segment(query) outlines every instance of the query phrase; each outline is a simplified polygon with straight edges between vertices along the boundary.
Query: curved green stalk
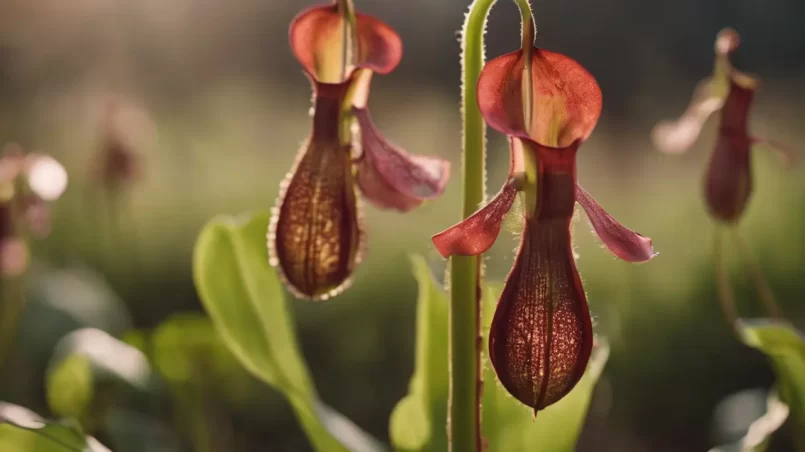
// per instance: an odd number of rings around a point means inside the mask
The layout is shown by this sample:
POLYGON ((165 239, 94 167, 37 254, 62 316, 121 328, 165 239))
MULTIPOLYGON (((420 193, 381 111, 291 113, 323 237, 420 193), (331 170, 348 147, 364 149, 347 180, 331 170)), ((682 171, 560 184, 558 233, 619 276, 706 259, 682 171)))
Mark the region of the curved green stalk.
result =
POLYGON ((532 11, 530 5, 529 0, 514 0, 520 10, 521 16, 521 48, 523 52, 523 78, 522 76, 523 110, 524 123, 528 128, 532 122, 533 106, 533 87, 531 71, 532 61, 532 55, 536 30, 532 11))
MULTIPOLYGON (((357 46, 357 21, 354 4, 353 0, 337 0, 336 5, 344 20, 341 39, 342 39, 342 56, 340 72, 342 80, 346 81, 356 68, 357 46)), ((344 145, 351 144, 353 140, 352 133, 352 128, 355 121, 352 112, 354 96, 358 95, 356 86, 360 85, 360 82, 353 82, 341 106, 339 136, 340 144, 344 145)), ((369 72, 369 77, 371 77, 371 72, 369 72)))
MULTIPOLYGON (((482 389, 482 376, 481 289, 481 261, 479 256, 455 256, 451 258, 449 327, 450 331, 450 387, 448 415, 448 435, 451 452, 478 452, 482 451, 480 402, 482 389)), ((484 52, 484 36, 487 14, 496 0, 474 0, 466 17, 462 34, 462 111, 463 139, 462 218, 468 218, 484 202, 486 195, 485 153, 486 137, 486 127, 477 105, 476 86, 485 61, 484 52)))
POLYGON ((735 327, 738 316, 734 294, 730 282, 724 254, 723 233, 722 226, 717 224, 714 239, 714 259, 716 275, 717 291, 717 296, 724 318, 731 327, 735 327))
POLYGON ((342 55, 341 76, 345 80, 354 68, 357 42, 356 36, 357 22, 353 0, 337 0, 336 5, 339 12, 344 18, 344 24, 342 30, 342 55))
POLYGON ((762 272, 758 264, 751 254, 750 248, 744 239, 739 233, 737 228, 733 228, 732 233, 740 257, 745 265, 748 269, 750 277, 753 281, 757 292, 764 306, 767 316, 774 318, 783 318, 782 312, 776 301, 771 289, 762 272))

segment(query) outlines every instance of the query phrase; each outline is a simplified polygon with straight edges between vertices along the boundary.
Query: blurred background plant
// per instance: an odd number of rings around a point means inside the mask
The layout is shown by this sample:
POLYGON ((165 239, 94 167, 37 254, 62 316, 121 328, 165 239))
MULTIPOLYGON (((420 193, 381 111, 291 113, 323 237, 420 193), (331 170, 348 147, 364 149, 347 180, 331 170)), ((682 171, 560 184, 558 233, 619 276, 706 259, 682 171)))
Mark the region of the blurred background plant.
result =
POLYGON ((3 365, 13 343, 20 317, 25 308, 26 302, 25 277, 29 269, 31 260, 29 242, 30 238, 45 238, 50 232, 50 221, 49 204, 59 198, 67 187, 67 173, 60 163, 50 156, 35 152, 25 153, 21 147, 13 142, 4 147, 0 162, 0 296, 4 302, 0 306, 0 369, 3 365))
MULTIPOLYGON (((277 392, 247 374, 221 346, 203 315, 190 272, 191 249, 202 226, 213 215, 269 207, 308 127, 309 87, 287 47, 287 23, 301 7, 315 2, 186 0, 127 2, 116 0, 61 2, 7 0, 0 2, 0 142, 17 141, 27 149, 45 149, 67 168, 71 186, 52 208, 50 236, 29 243, 33 257, 25 277, 28 303, 0 377, 0 399, 51 417, 78 415, 88 433, 113 450, 312 450, 290 407, 277 392), (86 195, 101 190, 89 175, 92 163, 103 150, 101 112, 110 95, 126 98, 149 117, 156 130, 133 132, 142 177, 125 188, 126 199, 113 242, 102 210, 86 195), (96 353, 81 348, 75 330, 106 339, 113 354, 144 363, 134 375, 100 366, 96 353), (61 383, 75 390, 55 392, 61 383)), ((579 262, 597 330, 609 339, 609 360, 597 385, 577 450, 695 451, 738 440, 764 407, 775 376, 764 355, 737 342, 717 307, 711 244, 713 228, 701 199, 701 176, 716 130, 708 123, 694 152, 674 160, 652 151, 650 127, 684 109, 694 85, 712 68, 711 42, 720 28, 731 25, 745 37, 735 65, 764 77, 752 113, 752 130, 798 147, 805 137, 801 124, 805 109, 805 31, 799 26, 805 5, 797 0, 651 3, 628 0, 604 3, 586 0, 577 3, 533 1, 540 28, 539 44, 574 57, 596 76, 605 97, 603 117, 579 161, 580 179, 618 219, 651 237, 661 256, 649 266, 632 267, 603 254, 592 235, 576 234, 579 262), (758 388, 762 390, 726 400, 733 393, 758 388)), ((406 392, 413 369, 417 288, 407 256, 419 252, 440 280, 444 264, 426 237, 454 223, 460 205, 459 180, 454 178, 443 197, 404 216, 374 210, 366 212, 373 246, 350 291, 327 305, 288 303, 319 398, 381 441, 389 443, 389 415, 406 392)), ((413 152, 440 155, 459 165, 458 50, 454 32, 460 28, 466 1, 361 1, 361 9, 383 18, 401 33, 407 51, 399 69, 374 85, 372 110, 388 137, 413 152)), ((805 329, 805 233, 805 180, 802 167, 782 173, 774 155, 754 156, 755 191, 741 228, 787 317, 801 330, 805 329)), ((488 27, 488 55, 500 55, 519 41, 516 6, 502 1, 488 27)), ((751 282, 737 259, 728 262, 741 312, 760 314, 751 282)), ((486 259, 489 279, 500 281, 508 270, 516 240, 500 240, 486 259)), ((490 186, 499 186, 507 172, 506 142, 493 134, 489 149, 490 186)), ((770 450, 792 450, 795 427, 787 424, 770 450)))

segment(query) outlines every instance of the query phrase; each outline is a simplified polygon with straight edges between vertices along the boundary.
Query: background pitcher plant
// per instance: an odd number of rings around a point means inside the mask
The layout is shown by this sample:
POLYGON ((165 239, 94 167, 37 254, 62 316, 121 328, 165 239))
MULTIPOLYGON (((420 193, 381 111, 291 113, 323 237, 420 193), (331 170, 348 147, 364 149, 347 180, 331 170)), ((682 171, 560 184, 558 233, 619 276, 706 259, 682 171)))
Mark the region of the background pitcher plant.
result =
POLYGON ((737 249, 746 263, 759 295, 768 314, 773 317, 780 317, 781 311, 759 269, 737 229, 738 222, 743 217, 753 190, 751 151, 756 147, 763 145, 772 150, 791 166, 796 160, 794 152, 787 146, 775 140, 755 137, 748 133, 749 112, 756 91, 761 83, 758 78, 735 69, 730 60, 730 55, 740 46, 740 36, 735 30, 728 28, 722 30, 716 38, 714 48, 716 57, 713 76, 699 83, 689 107, 678 120, 660 122, 653 128, 652 137, 657 148, 664 152, 672 154, 686 152, 696 141, 706 120, 717 111, 721 113, 716 142, 710 157, 704 180, 704 195, 709 213, 716 223, 715 244, 714 250, 721 306, 726 318, 731 324, 738 318, 734 298, 723 262, 723 234, 728 231, 732 234, 737 249))

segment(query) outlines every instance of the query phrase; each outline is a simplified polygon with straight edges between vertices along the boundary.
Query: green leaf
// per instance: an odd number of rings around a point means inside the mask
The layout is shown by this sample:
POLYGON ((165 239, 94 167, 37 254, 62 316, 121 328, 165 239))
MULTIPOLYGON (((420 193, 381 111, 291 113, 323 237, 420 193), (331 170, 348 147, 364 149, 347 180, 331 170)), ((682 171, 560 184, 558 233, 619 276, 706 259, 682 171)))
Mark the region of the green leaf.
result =
POLYGON ((287 398, 310 441, 318 451, 372 451, 381 449, 380 445, 348 420, 319 401, 296 339, 291 313, 287 308, 280 283, 268 263, 266 237, 269 213, 261 213, 238 220, 230 217, 221 217, 214 219, 204 227, 196 243, 193 259, 193 272, 195 284, 203 304, 224 342, 246 369, 281 392, 287 398))
POLYGON ((91 327, 74 331, 66 336, 58 343, 48 367, 47 378, 47 397, 51 410, 59 416, 68 417, 82 417, 91 403, 97 385, 110 383, 119 388, 124 388, 145 394, 153 393, 159 386, 158 378, 152 372, 147 359, 140 351, 100 330, 91 327))
MULTIPOLYGON (((409 394, 398 403, 391 416, 390 427, 392 442, 398 451, 446 451, 446 413, 448 394, 448 309, 446 295, 434 281, 423 258, 416 255, 413 259, 414 273, 419 284, 419 296, 417 308, 415 371, 410 384, 409 394)), ((543 411, 535 422, 530 408, 517 401, 499 384, 491 364, 484 360, 483 431, 489 451, 509 451, 532 450, 537 444, 541 452, 564 452, 573 450, 585 420, 595 385, 609 356, 608 344, 601 342, 595 347, 586 372, 574 390, 559 402, 543 411)), ((488 337, 489 329, 501 288, 490 285, 484 289, 484 338, 488 337)))
POLYGON ((4 451, 25 452, 112 452, 93 438, 85 436, 77 424, 69 422, 52 422, 46 421, 31 411, 23 407, 6 403, 0 401, 0 450, 4 451))
POLYGON ((805 337, 789 323, 783 321, 769 320, 739 320, 736 325, 744 343, 761 351, 770 358, 777 380, 776 385, 780 400, 789 406, 791 430, 795 435, 794 440, 799 450, 805 451, 805 337))
MULTIPOLYGON (((586 372, 573 390, 561 400, 543 411, 534 420, 532 409, 519 402, 509 394, 498 381, 493 368, 488 360, 488 342, 485 340, 485 350, 483 412, 483 432, 491 451, 532 450, 536 444, 541 452, 561 452, 574 450, 586 418, 593 391, 609 356, 609 345, 599 338, 599 342, 594 348, 586 372)), ((488 332, 502 287, 489 285, 484 292, 484 337, 488 337, 488 332)))
POLYGON ((397 450, 416 451, 447 451, 446 425, 448 386, 448 305, 446 295, 434 281, 425 261, 421 256, 413 256, 412 261, 414 274, 418 283, 419 291, 417 305, 415 371, 410 383, 409 394, 399 402, 392 413, 390 420, 390 434, 392 443, 397 450))
MULTIPOLYGON (((709 452, 765 452, 769 445, 771 435, 781 427, 788 417, 789 413, 789 407, 779 399, 776 390, 772 390, 766 398, 765 408, 756 419, 746 426, 741 426, 742 435, 741 439, 733 443, 716 447, 709 452)), ((736 409, 747 410, 747 398, 757 397, 752 389, 732 395, 720 403, 719 407, 728 412, 733 410, 735 405, 739 405, 736 409)), ((730 412, 726 417, 733 417, 730 412)))

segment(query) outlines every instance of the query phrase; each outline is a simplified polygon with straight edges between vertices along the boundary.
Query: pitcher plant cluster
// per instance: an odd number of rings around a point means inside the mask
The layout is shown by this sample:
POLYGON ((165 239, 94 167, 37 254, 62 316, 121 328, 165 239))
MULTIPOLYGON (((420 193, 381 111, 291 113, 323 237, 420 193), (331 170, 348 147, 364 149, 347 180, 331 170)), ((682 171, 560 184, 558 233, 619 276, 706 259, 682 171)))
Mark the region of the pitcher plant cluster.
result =
MULTIPOLYGON (((485 62, 483 43, 487 15, 496 0, 473 0, 462 35, 463 125, 462 216, 456 224, 431 236, 432 245, 449 264, 451 297, 443 348, 449 348, 449 394, 445 433, 452 452, 481 452, 486 449, 481 426, 482 392, 496 383, 513 397, 511 404, 535 415, 566 397, 585 375, 597 338, 573 248, 572 221, 579 205, 601 243, 619 260, 643 264, 657 256, 651 239, 620 223, 582 187, 578 179, 577 156, 594 131, 602 114, 604 95, 594 75, 572 57, 536 46, 536 26, 529 0, 514 0, 522 15, 520 48, 485 62), (505 219, 513 217, 519 228, 518 247, 494 308, 487 338, 483 338, 480 297, 485 294, 482 255, 490 250, 500 236, 505 219), (485 200, 486 127, 507 137, 509 174, 495 195, 485 200), (483 382, 483 345, 498 381, 483 382)), ((363 438, 318 399, 296 347, 284 306, 260 304, 274 292, 281 296, 282 285, 251 275, 275 274, 294 297, 317 302, 333 299, 348 289, 369 248, 363 203, 404 214, 443 195, 453 170, 437 149, 418 149, 412 154, 385 138, 369 112, 371 84, 396 69, 404 56, 402 37, 386 22, 357 10, 353 0, 335 0, 300 11, 289 24, 289 47, 311 87, 310 131, 282 183, 270 216, 244 227, 227 224, 205 235, 210 256, 223 255, 236 263, 224 273, 216 259, 194 258, 194 281, 213 324, 222 332, 262 330, 266 337, 222 333, 222 342, 250 372, 287 394, 306 431, 324 418, 335 419, 310 437, 328 438, 316 444, 318 450, 330 450, 339 432, 360 443, 363 438), (224 283, 206 285, 195 267, 212 262, 209 268, 226 276, 224 283), (233 310, 235 284, 244 284, 250 311, 233 310), (259 244, 223 240, 254 227, 259 244), (286 354, 280 359, 247 359, 249 354, 286 354), (265 326, 266 317, 279 318, 276 330, 265 326), (286 376, 281 362, 293 367, 286 376), (214 295, 227 304, 209 302, 214 295), (279 341, 275 348, 261 339, 279 341)), ((692 149, 710 116, 719 115, 717 132, 703 180, 703 200, 715 227, 714 256, 718 294, 725 319, 740 335, 740 319, 723 257, 725 237, 730 237, 746 266, 769 317, 782 318, 782 312, 738 228, 753 193, 752 159, 755 148, 769 149, 791 166, 796 154, 781 142, 749 133, 750 109, 761 80, 734 68, 730 57, 740 46, 739 33, 727 27, 716 36, 713 74, 697 86, 690 104, 678 119, 657 123, 650 136, 657 150, 676 155, 692 149)), ((9 143, 0 154, 0 363, 5 363, 25 301, 24 280, 31 265, 30 238, 43 238, 50 233, 50 207, 67 189, 68 173, 56 159, 9 143)), ((100 111, 98 150, 85 177, 115 213, 132 186, 143 177, 144 164, 130 123, 134 105, 122 98, 108 97, 100 111)))
MULTIPOLYGON (((602 111, 603 96, 594 76, 573 58, 534 46, 536 30, 528 1, 517 1, 522 13, 522 47, 485 63, 477 81, 475 107, 488 126, 508 137, 510 169, 507 180, 494 197, 461 222, 433 236, 432 241, 442 256, 476 256, 488 251, 500 233, 504 218, 518 201, 522 206, 520 244, 496 308, 488 340, 490 359, 501 384, 518 400, 538 412, 570 393, 586 369, 594 340, 591 318, 584 289, 575 263, 570 230, 576 204, 581 205, 599 239, 617 257, 628 262, 646 262, 656 256, 651 240, 619 223, 578 183, 576 158, 580 148, 592 133, 602 111)), ((312 7, 298 14, 290 26, 290 47, 313 86, 312 130, 282 186, 267 235, 270 261, 293 294, 304 299, 325 300, 345 291, 365 252, 366 234, 358 193, 378 208, 406 212, 443 193, 450 173, 450 164, 441 158, 409 154, 385 139, 371 120, 367 105, 373 75, 390 73, 404 55, 400 37, 388 24, 355 10, 352 0, 337 0, 331 4, 312 7)), ((707 118, 720 111, 718 136, 705 177, 705 201, 716 223, 733 226, 743 214, 751 192, 750 148, 765 143, 790 160, 790 151, 775 141, 755 138, 748 134, 748 113, 758 80, 731 67, 730 55, 739 45, 738 33, 728 28, 718 35, 715 45, 716 62, 713 76, 700 84, 687 111, 678 120, 659 123, 652 134, 657 148, 670 153, 682 153, 693 145, 707 118)))
MULTIPOLYGON (((490 248, 499 233, 503 218, 519 196, 525 211, 520 247, 498 304, 489 340, 490 357, 502 385, 521 402, 538 411, 564 397, 581 378, 592 350, 593 334, 589 309, 571 248, 570 225, 577 201, 587 213, 597 234, 616 256, 630 262, 644 262, 655 256, 650 240, 618 223, 576 182, 576 153, 595 127, 602 109, 602 94, 594 77, 576 61, 562 54, 534 47, 535 28, 530 13, 524 15, 522 48, 490 61, 484 68, 477 87, 478 108, 489 126, 508 136, 511 165, 508 180, 497 195, 473 215, 432 239, 442 256, 482 254, 490 248)), ((403 55, 399 36, 385 23, 355 11, 351 0, 338 0, 332 4, 313 7, 300 13, 290 25, 290 46, 314 86, 312 132, 282 187, 268 233, 270 259, 293 294, 306 299, 323 300, 343 292, 364 252, 365 234, 357 191, 377 207, 407 211, 442 193, 449 174, 449 164, 441 159, 408 154, 383 139, 372 122, 366 106, 372 74, 392 71, 403 55)))

